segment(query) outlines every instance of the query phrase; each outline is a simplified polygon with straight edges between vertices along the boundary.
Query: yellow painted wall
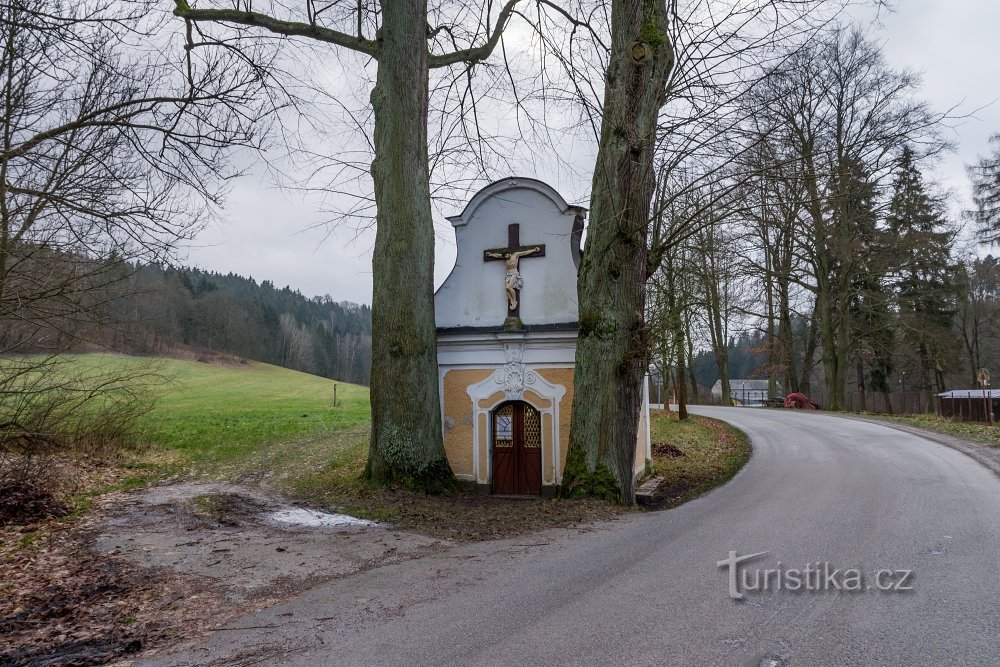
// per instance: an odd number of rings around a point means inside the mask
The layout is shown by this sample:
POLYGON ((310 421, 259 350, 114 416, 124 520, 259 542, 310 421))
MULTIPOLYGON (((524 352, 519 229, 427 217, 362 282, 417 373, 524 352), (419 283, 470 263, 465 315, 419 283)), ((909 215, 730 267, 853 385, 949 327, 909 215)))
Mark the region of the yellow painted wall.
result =
POLYGON ((493 370, 478 369, 474 370, 451 370, 446 373, 443 380, 444 442, 446 453, 453 472, 457 475, 473 475, 473 441, 474 433, 472 403, 467 391, 468 386, 483 381, 492 374, 493 370))
POLYGON ((498 391, 486 398, 479 400, 479 408, 484 409, 488 409, 492 406, 496 405, 504 400, 505 395, 503 391, 498 391))

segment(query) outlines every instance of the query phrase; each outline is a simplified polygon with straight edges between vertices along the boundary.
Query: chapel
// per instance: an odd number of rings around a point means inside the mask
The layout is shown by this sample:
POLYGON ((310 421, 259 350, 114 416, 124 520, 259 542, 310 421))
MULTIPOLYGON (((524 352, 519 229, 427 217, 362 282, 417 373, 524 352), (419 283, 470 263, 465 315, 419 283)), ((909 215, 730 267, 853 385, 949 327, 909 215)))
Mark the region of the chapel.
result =
MULTIPOLYGON (((576 341, 578 330, 577 281, 586 209, 568 204, 551 186, 531 178, 508 178, 488 185, 474 196, 459 215, 447 218, 454 225, 457 250, 456 264, 435 295, 439 375, 445 450, 456 478, 497 495, 552 495, 561 481, 569 439, 576 341)), ((650 457, 648 386, 644 385, 634 469, 639 475, 650 457)))

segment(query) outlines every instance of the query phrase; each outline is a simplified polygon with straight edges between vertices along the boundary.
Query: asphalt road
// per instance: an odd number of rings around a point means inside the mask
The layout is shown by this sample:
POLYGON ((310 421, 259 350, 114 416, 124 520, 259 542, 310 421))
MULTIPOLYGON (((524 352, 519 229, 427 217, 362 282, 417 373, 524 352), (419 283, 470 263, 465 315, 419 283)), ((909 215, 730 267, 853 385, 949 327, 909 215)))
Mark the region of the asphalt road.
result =
MULTIPOLYGON (((729 421, 751 435, 755 453, 746 468, 724 487, 672 511, 638 515, 582 531, 550 531, 515 540, 456 547, 435 555, 387 566, 317 587, 290 602, 241 619, 185 651, 158 659, 149 664, 441 665, 596 664, 659 665, 1000 665, 1000 479, 967 456, 917 436, 875 424, 811 413, 699 407, 697 412, 729 421), (824 577, 809 576, 809 587, 829 590, 742 590, 743 600, 730 599, 727 569, 716 565, 730 553, 768 553, 742 565, 751 588, 758 569, 805 570, 808 564, 827 563, 841 587, 859 584, 847 570, 857 569, 864 588, 874 584, 877 570, 913 571, 901 585, 910 591, 838 590, 824 577)), ((883 575, 880 584, 899 582, 904 574, 883 575)))

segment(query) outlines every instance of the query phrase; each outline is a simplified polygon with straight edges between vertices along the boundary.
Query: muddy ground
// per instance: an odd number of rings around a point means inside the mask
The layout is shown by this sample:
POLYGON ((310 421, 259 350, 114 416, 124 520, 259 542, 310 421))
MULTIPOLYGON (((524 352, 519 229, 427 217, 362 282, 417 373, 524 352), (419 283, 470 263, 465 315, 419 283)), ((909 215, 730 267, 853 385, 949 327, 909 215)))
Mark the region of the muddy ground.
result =
POLYGON ((338 524, 339 517, 299 507, 276 495, 235 485, 186 483, 152 487, 142 492, 109 494, 100 498, 97 507, 71 528, 53 521, 0 529, 0 559, 4 572, 0 610, 0 665, 86 665, 125 660, 147 650, 212 631, 230 619, 274 604, 323 582, 382 565, 435 552, 451 545, 449 541, 365 522, 338 524))
MULTIPOLYGON (((98 527, 93 538, 93 550, 147 566, 163 567, 205 580, 210 585, 221 587, 230 601, 242 602, 298 590, 319 580, 348 575, 374 566, 416 556, 447 545, 445 541, 380 525, 308 525, 278 521, 273 515, 299 509, 280 498, 239 486, 194 483, 154 487, 145 492, 120 496, 87 521, 98 527)), ((311 515, 319 518, 336 516, 317 512, 303 515, 299 520, 308 522, 311 515)))

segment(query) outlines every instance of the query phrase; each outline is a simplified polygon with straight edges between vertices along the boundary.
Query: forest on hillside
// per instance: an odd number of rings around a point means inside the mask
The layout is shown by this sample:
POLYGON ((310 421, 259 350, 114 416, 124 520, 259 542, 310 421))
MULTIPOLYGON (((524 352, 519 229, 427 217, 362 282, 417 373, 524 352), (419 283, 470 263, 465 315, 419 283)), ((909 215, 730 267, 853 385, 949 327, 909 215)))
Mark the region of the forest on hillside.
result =
POLYGON ((52 307, 53 315, 32 323, 30 334, 14 326, 4 337, 9 352, 44 353, 56 350, 88 350, 97 348, 138 355, 159 355, 224 353, 351 383, 368 384, 371 364, 371 307, 333 300, 329 295, 309 298, 287 286, 279 289, 270 281, 191 268, 177 268, 155 264, 134 265, 124 262, 95 263, 87 258, 50 254, 38 266, 39 273, 78 275, 77 281, 60 285, 64 302, 74 304, 61 313, 52 307))
POLYGON ((132 283, 129 296, 120 305, 119 327, 106 328, 106 343, 114 349, 136 353, 167 353, 179 347, 217 351, 356 384, 368 384, 371 364, 371 311, 369 306, 336 301, 328 295, 310 298, 287 286, 278 288, 268 279, 257 283, 253 278, 186 268, 178 269, 147 265, 136 269, 129 279, 132 283))

